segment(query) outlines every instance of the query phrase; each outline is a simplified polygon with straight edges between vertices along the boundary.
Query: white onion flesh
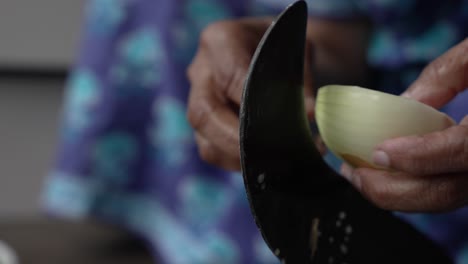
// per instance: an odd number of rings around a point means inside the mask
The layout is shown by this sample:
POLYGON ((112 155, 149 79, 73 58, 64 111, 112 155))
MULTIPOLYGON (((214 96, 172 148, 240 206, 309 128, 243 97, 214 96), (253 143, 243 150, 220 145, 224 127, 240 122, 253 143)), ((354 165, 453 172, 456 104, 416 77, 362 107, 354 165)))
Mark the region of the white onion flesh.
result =
POLYGON ((454 125, 454 121, 446 115, 429 106, 414 100, 377 91, 354 86, 328 85, 319 89, 316 101, 315 117, 320 134, 324 142, 333 153, 355 167, 361 166, 378 168, 372 161, 372 154, 376 146, 387 139, 403 136, 419 135, 442 130, 450 126, 454 125))

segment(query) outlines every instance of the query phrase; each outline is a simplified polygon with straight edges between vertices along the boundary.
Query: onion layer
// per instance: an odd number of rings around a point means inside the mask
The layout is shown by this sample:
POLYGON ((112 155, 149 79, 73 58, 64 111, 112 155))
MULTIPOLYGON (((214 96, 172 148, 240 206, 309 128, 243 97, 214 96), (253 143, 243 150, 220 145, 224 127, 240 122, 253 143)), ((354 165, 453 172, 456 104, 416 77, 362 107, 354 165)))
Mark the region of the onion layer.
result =
POLYGON ((372 152, 377 145, 387 139, 403 136, 420 135, 444 129, 455 124, 451 118, 429 106, 414 100, 377 91, 354 86, 328 85, 319 89, 316 101, 315 117, 320 134, 327 147, 336 155, 355 167, 369 167, 378 168, 372 161, 372 152))

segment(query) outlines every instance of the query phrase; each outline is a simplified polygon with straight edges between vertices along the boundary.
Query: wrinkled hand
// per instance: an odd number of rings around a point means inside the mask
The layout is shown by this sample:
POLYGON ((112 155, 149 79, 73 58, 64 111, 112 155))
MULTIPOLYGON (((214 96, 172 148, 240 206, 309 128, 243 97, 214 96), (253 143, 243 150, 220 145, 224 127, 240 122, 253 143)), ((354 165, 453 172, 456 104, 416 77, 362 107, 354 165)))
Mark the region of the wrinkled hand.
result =
MULTIPOLYGON (((455 209, 468 204, 468 115, 459 124, 442 131, 419 136, 403 137, 387 140, 378 146, 373 154, 373 159, 376 164, 391 169, 387 171, 362 168, 353 169, 346 165, 342 167, 342 172, 363 194, 380 207, 391 210, 421 212, 444 211, 455 209)), ((459 93, 468 87, 468 40, 465 40, 428 65, 419 77, 403 95, 422 102, 437 108, 446 104, 459 93)))
MULTIPOLYGON (((188 70, 188 75, 191 85, 188 107, 188 119, 195 131, 195 136, 200 155, 207 162, 229 170, 240 170, 239 137, 239 119, 238 115, 243 88, 249 65, 254 52, 264 33, 272 21, 269 17, 218 22, 210 25, 201 33, 199 48, 195 57, 188 70)), ((314 109, 309 101, 308 109, 314 109)), ((311 85, 310 80, 306 80, 306 85, 311 85)))

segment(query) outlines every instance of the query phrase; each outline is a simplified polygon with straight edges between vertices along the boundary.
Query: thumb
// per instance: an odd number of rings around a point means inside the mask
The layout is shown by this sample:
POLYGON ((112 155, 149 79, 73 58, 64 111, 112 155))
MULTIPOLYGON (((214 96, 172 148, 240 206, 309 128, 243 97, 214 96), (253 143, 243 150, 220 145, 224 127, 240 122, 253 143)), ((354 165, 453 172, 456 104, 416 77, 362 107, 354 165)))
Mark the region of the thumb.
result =
POLYGON ((434 175, 444 173, 453 173, 461 171, 466 171, 468 168, 468 116, 466 116, 459 125, 450 127, 445 130, 431 133, 421 136, 413 136, 390 139, 385 141, 377 147, 373 155, 373 159, 376 164, 380 166, 407 172, 416 175, 434 175))
POLYGON ((452 48, 427 66, 416 81, 410 86, 408 90, 403 93, 402 96, 411 98, 436 108, 442 107, 468 86, 468 80, 467 76, 468 72, 468 39, 465 40, 452 48))

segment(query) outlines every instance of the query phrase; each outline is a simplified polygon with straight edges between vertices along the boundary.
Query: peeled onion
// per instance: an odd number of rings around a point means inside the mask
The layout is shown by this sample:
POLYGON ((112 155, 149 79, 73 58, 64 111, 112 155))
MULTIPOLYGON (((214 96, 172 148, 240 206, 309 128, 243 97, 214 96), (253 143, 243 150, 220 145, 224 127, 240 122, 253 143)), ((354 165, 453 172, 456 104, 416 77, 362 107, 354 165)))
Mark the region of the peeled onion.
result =
POLYGON ((316 99, 315 114, 317 125, 321 136, 324 142, 333 153, 354 167, 365 167, 380 168, 372 162, 372 154, 376 146, 387 139, 403 136, 420 135, 444 129, 455 124, 451 118, 429 106, 414 100, 377 91, 354 86, 329 85, 320 88, 316 99))

